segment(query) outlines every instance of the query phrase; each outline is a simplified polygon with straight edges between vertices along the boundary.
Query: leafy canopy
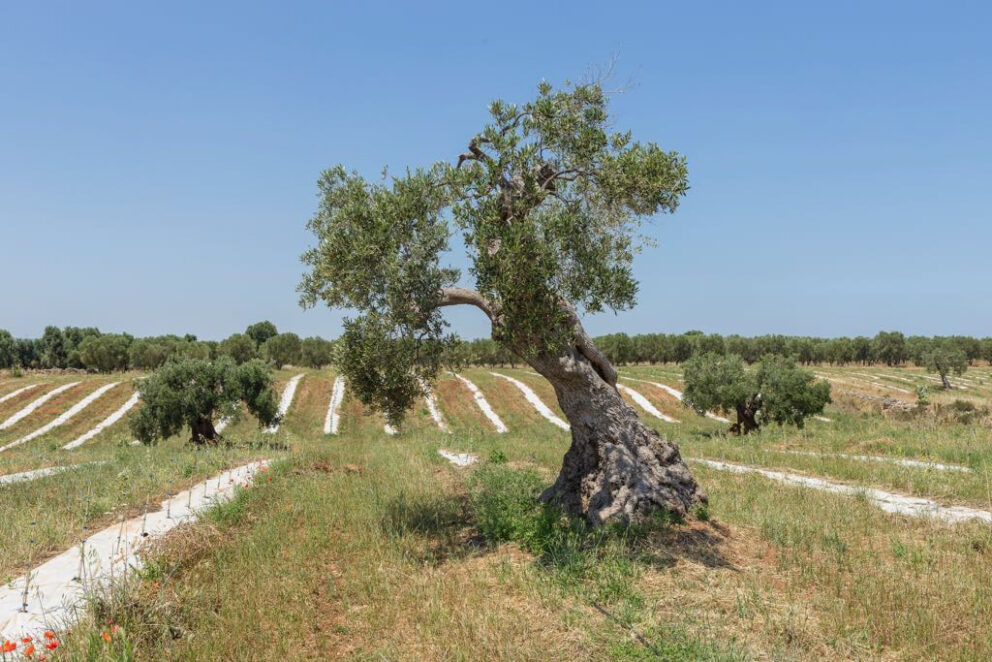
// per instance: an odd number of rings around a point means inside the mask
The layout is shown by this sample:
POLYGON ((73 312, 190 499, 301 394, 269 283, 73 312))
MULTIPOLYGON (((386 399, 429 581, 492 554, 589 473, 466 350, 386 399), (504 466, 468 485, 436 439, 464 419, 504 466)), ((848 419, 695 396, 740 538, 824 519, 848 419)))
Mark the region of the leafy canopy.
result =
POLYGON ((270 370, 263 362, 254 359, 238 366, 230 357, 222 357, 216 360, 192 359, 173 360, 167 363, 151 376, 137 383, 143 405, 131 420, 131 430, 140 441, 149 443, 175 435, 186 426, 191 429, 199 423, 220 418, 234 418, 239 416, 241 403, 263 425, 270 425, 278 419, 278 403, 270 370))
POLYGON ((758 423, 772 421, 781 424, 791 423, 802 429, 806 417, 820 413, 830 401, 830 387, 827 382, 815 379, 813 374, 799 368, 790 360, 783 357, 767 355, 753 368, 746 367, 743 359, 734 355, 725 356, 709 353, 693 357, 683 365, 683 373, 686 387, 683 398, 686 405, 701 414, 711 410, 738 411, 749 411, 754 414, 758 423))
POLYGON ((472 138, 456 163, 442 162, 373 183, 339 165, 324 172, 319 181, 319 207, 308 225, 317 243, 301 257, 309 269, 298 286, 304 307, 323 303, 357 310, 358 316, 345 321, 341 366, 360 398, 396 420, 419 393, 418 379, 433 379, 447 343, 440 306, 472 302, 492 318, 494 339, 522 356, 558 351, 573 339, 572 312, 631 308, 638 290, 630 266, 638 245, 636 230, 644 216, 674 211, 688 188, 685 158, 651 143, 635 142, 629 132, 612 132, 607 111, 608 98, 599 84, 573 85, 557 90, 542 82, 535 99, 520 106, 495 100, 490 107, 491 122, 472 138), (477 296, 457 296, 450 289, 463 275, 441 263, 454 231, 460 232, 467 251, 477 296))
POLYGON ((952 373, 960 375, 966 371, 969 363, 967 355, 949 339, 935 339, 928 350, 923 354, 922 359, 929 371, 938 373, 944 381, 952 373))

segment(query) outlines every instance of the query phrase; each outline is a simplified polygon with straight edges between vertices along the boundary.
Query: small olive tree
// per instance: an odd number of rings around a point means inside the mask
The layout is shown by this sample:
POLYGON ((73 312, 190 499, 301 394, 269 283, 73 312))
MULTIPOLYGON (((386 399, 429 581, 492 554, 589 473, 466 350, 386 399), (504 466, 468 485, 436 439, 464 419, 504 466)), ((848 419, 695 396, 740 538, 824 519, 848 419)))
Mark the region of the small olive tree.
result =
POLYGON ((278 404, 270 369, 262 362, 254 359, 238 366, 229 356, 215 360, 185 359, 170 361, 160 368, 151 376, 138 382, 138 389, 143 405, 131 420, 131 430, 140 441, 149 444, 176 434, 187 426, 191 432, 191 443, 199 445, 215 442, 220 438, 214 427, 213 419, 239 416, 241 403, 264 426, 276 423, 278 416, 278 404))
POLYGON ((815 379, 813 374, 797 367, 790 359, 767 355, 753 368, 748 368, 740 357, 733 355, 724 356, 712 353, 692 357, 683 367, 685 389, 683 400, 686 406, 701 414, 713 410, 736 412, 737 420, 729 430, 734 433, 743 435, 758 429, 763 422, 770 421, 780 424, 790 423, 802 428, 807 417, 820 413, 831 400, 829 383, 815 379))
POLYGON ((966 371, 969 363, 967 356, 956 344, 946 339, 934 339, 929 347, 922 356, 922 361, 930 371, 938 373, 941 379, 943 389, 951 389, 952 385, 949 379, 950 373, 961 375, 966 371))
POLYGON ((376 183, 338 165, 324 172, 319 182, 319 208, 309 225, 317 244, 302 256, 309 269, 299 286, 304 307, 320 302, 358 312, 344 323, 339 365, 358 399, 397 423, 423 391, 419 380, 434 381, 449 343, 441 310, 445 306, 473 305, 490 319, 493 339, 550 381, 571 427, 572 442, 556 482, 541 497, 593 522, 646 519, 659 510, 682 516, 704 497, 674 444, 643 424, 616 391, 616 370, 583 329, 579 313, 632 308, 638 289, 631 270, 642 220, 660 212, 674 212, 688 188, 686 163, 683 156, 612 129, 607 110, 608 98, 599 84, 574 85, 558 90, 542 82, 535 99, 520 106, 495 100, 490 107, 492 122, 468 140, 467 149, 455 159, 376 183), (474 287, 461 286, 461 273, 441 262, 453 231, 458 231, 467 250, 474 287))

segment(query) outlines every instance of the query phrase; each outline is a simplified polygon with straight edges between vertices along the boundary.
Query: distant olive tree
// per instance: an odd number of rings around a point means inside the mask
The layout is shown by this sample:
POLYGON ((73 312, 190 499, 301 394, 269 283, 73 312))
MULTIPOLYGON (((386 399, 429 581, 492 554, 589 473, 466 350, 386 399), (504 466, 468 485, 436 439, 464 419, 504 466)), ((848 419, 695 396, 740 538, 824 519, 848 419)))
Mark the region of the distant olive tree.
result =
POLYGON ((747 434, 758 429, 763 422, 790 423, 802 428, 807 417, 821 413, 830 400, 830 386, 826 381, 816 380, 813 374, 799 368, 789 359, 768 355, 753 368, 748 368, 740 357, 709 354, 695 356, 683 365, 685 389, 683 397, 684 404, 699 413, 715 410, 736 413, 737 419, 729 431, 738 434, 747 434))
POLYGON ((309 337, 301 341, 299 356, 299 361, 302 366, 313 368, 320 368, 330 364, 333 360, 334 348, 334 343, 319 337, 309 337))
POLYGON ((951 373, 959 375, 963 374, 967 369, 969 361, 965 353, 954 343, 946 339, 935 339, 928 350, 923 355, 923 361, 929 371, 939 373, 943 389, 951 389, 952 385, 949 379, 951 373))
POLYGON ((216 360, 184 359, 169 362, 149 377, 139 381, 137 386, 143 405, 131 419, 131 430, 141 442, 148 444, 174 435, 189 427, 191 443, 199 445, 216 442, 219 438, 214 426, 214 419, 239 416, 241 404, 263 425, 270 425, 278 419, 278 402, 269 368, 259 360, 253 360, 238 366, 228 356, 216 360))
POLYGON ((298 364, 300 359, 301 340, 295 333, 287 332, 272 337, 265 341, 262 347, 262 355, 278 369, 287 364, 298 364))
POLYGON ((129 363, 129 351, 133 338, 126 334, 104 334, 99 336, 89 336, 82 341, 78 348, 79 360, 85 369, 103 372, 124 371, 128 369, 129 363))
POLYGON ((17 342, 9 331, 0 328, 0 368, 9 368, 18 364, 17 342))
POLYGON ((356 311, 359 316, 346 320, 339 366, 358 398, 396 423, 422 394, 420 379, 435 380, 450 340, 441 311, 445 306, 473 305, 490 320, 493 339, 550 381, 571 427, 572 442, 556 482, 540 497, 592 522, 642 520, 659 511, 683 516, 704 497, 675 445, 641 422, 616 389, 617 370, 584 330, 579 313, 632 308, 638 287, 632 273, 632 260, 639 247, 639 221, 661 212, 674 212, 688 187, 685 157, 654 144, 634 141, 630 133, 615 131, 607 112, 608 96, 598 83, 556 88, 542 82, 535 99, 519 106, 495 100, 490 106, 491 122, 467 141, 467 149, 455 159, 377 182, 337 165, 321 175, 318 211, 308 225, 317 242, 302 258, 309 269, 299 287, 305 307, 319 302, 356 311), (474 288, 460 286, 460 271, 441 263, 453 231, 459 231, 468 255, 474 288))
POLYGON ((239 365, 247 362, 256 357, 257 351, 257 347, 255 342, 249 335, 236 333, 230 336, 219 344, 217 352, 219 356, 229 356, 239 365))
POLYGON ((266 320, 248 326, 244 333, 255 342, 256 348, 260 348, 266 341, 278 334, 276 326, 271 322, 266 320))

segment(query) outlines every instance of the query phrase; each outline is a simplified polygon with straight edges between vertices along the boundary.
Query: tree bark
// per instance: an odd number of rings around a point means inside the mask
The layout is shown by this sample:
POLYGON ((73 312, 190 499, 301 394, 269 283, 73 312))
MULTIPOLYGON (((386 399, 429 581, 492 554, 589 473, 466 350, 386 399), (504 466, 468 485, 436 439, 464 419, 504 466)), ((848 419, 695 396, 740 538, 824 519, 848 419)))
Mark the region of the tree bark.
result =
POLYGON ((942 382, 942 388, 945 390, 951 390, 952 386, 946 373, 942 372, 941 371, 940 375, 942 382))
POLYGON ((214 427, 212 420, 208 417, 200 417, 192 424, 191 429, 192 433, 190 441, 196 445, 214 444, 218 442, 219 436, 214 427))
MULTIPOLYGON (((623 401, 616 387, 617 372, 605 355, 595 346, 569 302, 560 299, 574 344, 557 355, 534 355, 524 346, 515 352, 553 385, 560 406, 571 426, 572 442, 555 483, 540 496, 543 502, 557 504, 570 514, 583 517, 593 525, 611 521, 634 522, 648 520, 656 513, 663 512, 682 518, 697 504, 706 502, 706 495, 692 476, 676 445, 641 423, 634 409, 623 401)), ((445 288, 440 294, 440 306, 466 304, 476 306, 491 319, 495 340, 499 327, 513 322, 504 319, 500 309, 479 292, 462 288, 445 288)))
MULTIPOLYGON (((572 515, 582 516, 593 525, 611 521, 634 522, 646 520, 658 512, 666 512, 681 518, 686 516, 695 504, 706 502, 705 494, 693 478, 676 445, 641 423, 634 409, 623 401, 614 385, 604 380, 602 358, 597 356, 595 365, 577 347, 558 356, 532 359, 527 362, 553 385, 560 406, 571 424, 572 444, 564 456, 563 465, 555 483, 540 496, 542 501, 556 504, 572 515)), ((615 374, 610 365, 607 374, 615 374)))
POLYGON ((736 409, 737 415, 737 422, 731 426, 729 431, 734 434, 741 435, 745 435, 759 428, 756 418, 758 408, 753 402, 749 401, 746 405, 738 405, 736 409))

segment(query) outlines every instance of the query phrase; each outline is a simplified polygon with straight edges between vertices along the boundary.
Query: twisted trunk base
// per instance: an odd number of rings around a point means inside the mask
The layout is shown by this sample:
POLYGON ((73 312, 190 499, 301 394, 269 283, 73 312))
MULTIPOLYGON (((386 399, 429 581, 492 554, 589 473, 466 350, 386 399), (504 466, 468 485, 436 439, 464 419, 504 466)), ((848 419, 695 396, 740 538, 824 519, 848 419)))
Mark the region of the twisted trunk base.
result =
POLYGON ((660 512, 684 518, 696 504, 706 503, 706 496, 693 478, 676 445, 641 423, 634 409, 623 401, 615 387, 615 374, 610 367, 593 364, 581 351, 573 350, 561 356, 531 360, 529 364, 553 384, 560 405, 571 425, 572 443, 564 457, 563 465, 556 482, 541 495, 541 501, 557 504, 570 514, 582 516, 593 525, 611 521, 634 522, 646 520, 660 512))
POLYGON ((214 427, 212 420, 206 417, 201 417, 195 421, 191 427, 192 432, 190 441, 192 444, 200 446, 208 444, 215 444, 219 441, 219 436, 214 427))

